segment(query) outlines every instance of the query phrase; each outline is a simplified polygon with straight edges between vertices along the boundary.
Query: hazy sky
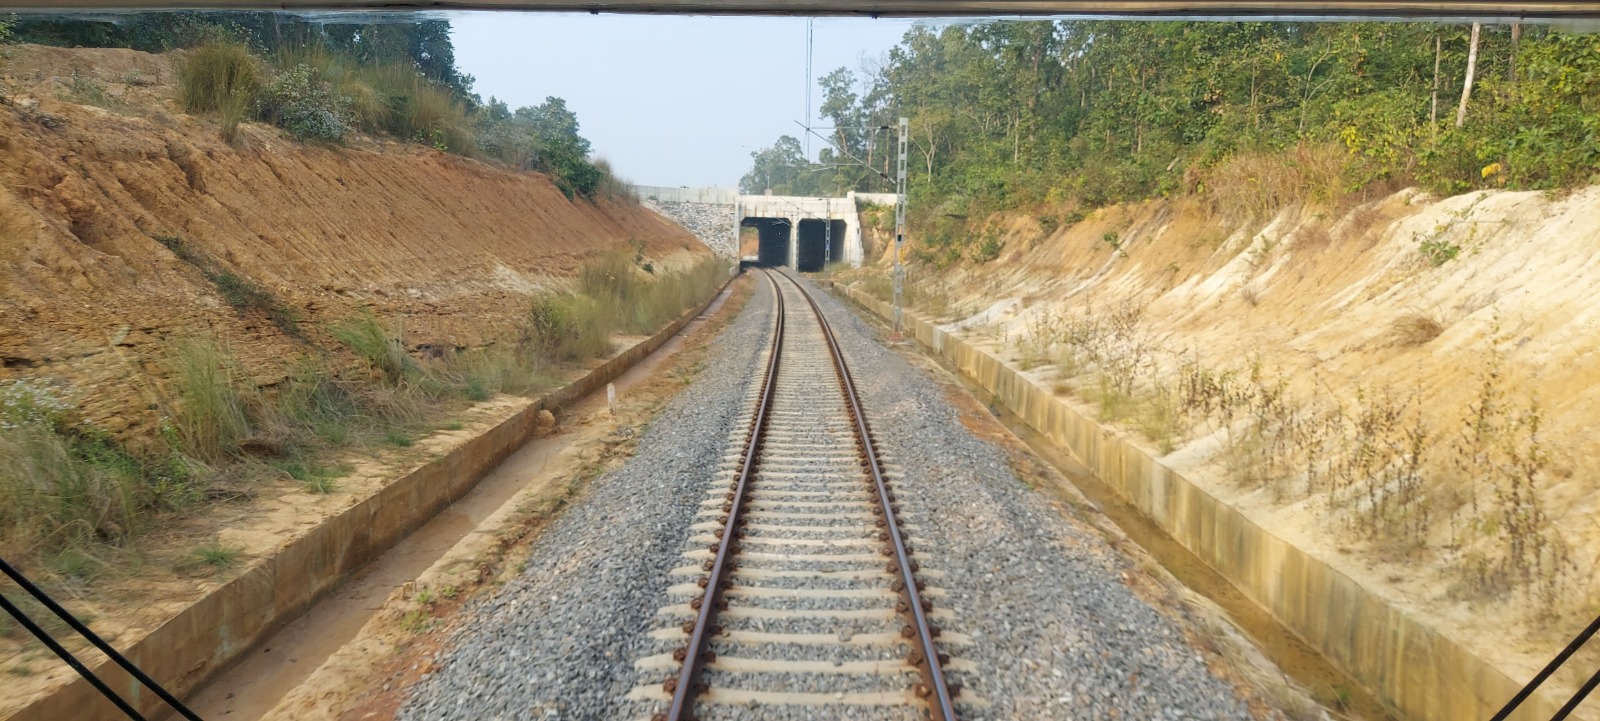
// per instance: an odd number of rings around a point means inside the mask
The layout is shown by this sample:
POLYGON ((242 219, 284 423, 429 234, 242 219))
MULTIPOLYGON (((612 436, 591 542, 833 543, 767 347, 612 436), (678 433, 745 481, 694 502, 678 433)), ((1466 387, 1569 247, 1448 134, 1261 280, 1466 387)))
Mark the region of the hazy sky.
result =
MULTIPOLYGON (((591 141, 597 154, 610 160, 618 174, 638 184, 734 187, 750 165, 750 153, 771 144, 780 134, 805 135, 795 122, 803 119, 805 102, 806 18, 700 17, 476 12, 450 14, 458 67, 476 77, 475 91, 484 97, 495 96, 513 107, 538 104, 547 96, 563 97, 578 116, 582 134, 591 141)), ((843 65, 856 70, 862 57, 881 58, 914 23, 907 19, 815 19, 814 24, 813 78, 843 65)), ((820 90, 812 90, 812 106, 820 105, 820 90)), ((813 156, 822 143, 812 139, 813 156)))

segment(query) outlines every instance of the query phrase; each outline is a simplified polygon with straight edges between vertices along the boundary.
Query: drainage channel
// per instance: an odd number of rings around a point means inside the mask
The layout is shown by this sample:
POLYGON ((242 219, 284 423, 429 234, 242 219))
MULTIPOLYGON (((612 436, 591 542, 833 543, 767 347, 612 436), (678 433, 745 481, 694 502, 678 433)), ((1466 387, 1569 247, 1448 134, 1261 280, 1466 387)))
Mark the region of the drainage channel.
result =
MULTIPOLYGON (((313 674, 328 658, 353 639, 395 589, 417 578, 506 504, 532 485, 560 480, 540 477, 549 462, 581 437, 577 433, 565 432, 528 442, 487 475, 468 494, 388 550, 316 604, 261 643, 245 659, 229 668, 193 695, 190 706, 203 718, 254 721, 266 715, 281 699, 313 674)), ((732 286, 724 289, 706 310, 660 347, 613 381, 613 386, 621 394, 647 380, 683 347, 684 341, 718 313, 732 292, 732 286)), ((606 392, 596 391, 565 408, 564 415, 582 419, 606 408, 606 392)))
MULTIPOLYGON (((1131 540, 1147 552, 1181 584, 1216 604, 1271 662, 1339 718, 1355 721, 1396 721, 1397 717, 1374 696, 1336 667, 1154 523, 1064 450, 1045 438, 1007 408, 992 409, 997 419, 1036 457, 1058 473, 1087 498, 1131 540)), ((990 394, 942 359, 927 355, 919 345, 915 353, 946 370, 974 400, 990 394)))

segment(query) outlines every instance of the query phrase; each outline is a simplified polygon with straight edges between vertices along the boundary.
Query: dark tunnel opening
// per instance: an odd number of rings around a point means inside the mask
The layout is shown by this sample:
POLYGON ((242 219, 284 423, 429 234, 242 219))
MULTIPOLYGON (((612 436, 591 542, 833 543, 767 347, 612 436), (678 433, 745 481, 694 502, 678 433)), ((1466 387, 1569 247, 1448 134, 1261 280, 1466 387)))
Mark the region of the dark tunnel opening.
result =
POLYGON ((827 262, 831 264, 844 261, 845 257, 845 244, 844 240, 847 227, 845 220, 830 220, 831 238, 827 255, 827 262))
POLYGON ((825 264, 828 241, 827 226, 825 221, 813 219, 802 219, 799 223, 797 238, 796 269, 802 272, 816 272, 822 270, 825 264))
POLYGON ((755 217, 743 219, 741 227, 755 227, 758 236, 757 259, 760 264, 775 266, 783 266, 789 263, 790 226, 788 219, 755 217))
POLYGON ((846 222, 841 220, 803 219, 799 223, 797 260, 797 270, 804 272, 817 272, 823 270, 827 264, 842 261, 844 257, 846 222))

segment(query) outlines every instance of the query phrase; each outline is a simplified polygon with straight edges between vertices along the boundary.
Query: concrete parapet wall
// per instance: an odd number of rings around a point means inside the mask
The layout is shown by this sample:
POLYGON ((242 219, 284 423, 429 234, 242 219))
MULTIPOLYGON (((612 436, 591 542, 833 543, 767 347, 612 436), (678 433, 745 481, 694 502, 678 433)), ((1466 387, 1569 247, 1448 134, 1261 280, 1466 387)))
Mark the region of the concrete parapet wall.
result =
MULTIPOLYGON (((1404 718, 1419 721, 1467 721, 1490 718, 1522 685, 1498 668, 1322 560, 1285 541, 1158 460, 986 352, 908 312, 904 314, 905 333, 953 362, 966 376, 990 392, 1025 423, 1073 455, 1165 531, 1358 682, 1366 686, 1404 718)), ((1512 720, 1531 721, 1551 718, 1562 703, 1539 693, 1522 704, 1512 720)), ((886 319, 892 317, 892 307, 852 287, 842 289, 854 302, 886 319)))
MULTIPOLYGON (((573 382, 542 397, 484 433, 461 444, 435 460, 423 464, 284 544, 275 554, 255 562, 244 573, 209 592, 121 650, 134 663, 181 699, 197 689, 216 673, 296 616, 339 583, 471 490, 488 473, 534 436, 538 411, 559 409, 601 388, 661 346, 710 305, 716 293, 655 334, 622 352, 573 382)), ((7 716, 12 721, 125 721, 125 716, 81 678, 76 677, 7 716)), ((97 675, 138 709, 159 719, 166 705, 108 660, 97 665, 86 659, 97 675)))
POLYGON ((747 217, 784 217, 791 216, 817 218, 827 217, 841 219, 848 215, 854 215, 857 210, 856 202, 847 198, 749 195, 743 195, 738 198, 741 215, 747 217))
POLYGON ((681 202, 732 205, 738 204, 740 194, 736 189, 651 186, 633 185, 632 187, 641 198, 670 202, 681 202))
POLYGON ((852 191, 847 196, 858 203, 864 202, 876 205, 886 205, 891 206, 897 204, 898 196, 894 193, 865 193, 852 191))

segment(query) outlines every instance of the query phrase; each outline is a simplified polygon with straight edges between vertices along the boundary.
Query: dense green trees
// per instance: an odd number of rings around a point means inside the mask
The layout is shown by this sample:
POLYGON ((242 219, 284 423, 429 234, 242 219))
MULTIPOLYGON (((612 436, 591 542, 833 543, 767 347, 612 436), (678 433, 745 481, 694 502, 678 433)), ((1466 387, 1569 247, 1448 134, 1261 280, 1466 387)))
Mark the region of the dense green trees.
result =
POLYGON ((751 153, 754 162, 752 170, 742 177, 739 186, 742 193, 761 194, 768 190, 781 195, 810 195, 814 189, 813 179, 806 176, 814 170, 809 162, 804 158, 800 142, 792 136, 782 135, 773 146, 751 153))
POLYGON ((314 45, 369 65, 405 63, 430 79, 447 86, 464 98, 470 95, 472 78, 457 71, 447 20, 418 20, 407 15, 359 15, 359 22, 311 20, 281 13, 222 11, 173 11, 129 14, 112 19, 87 19, 81 16, 22 16, 16 26, 17 41, 71 47, 123 47, 152 52, 193 47, 213 40, 243 41, 256 54, 269 55, 314 45))
POLYGON ((547 97, 543 104, 510 111, 505 104, 492 97, 478 112, 479 144, 484 151, 518 166, 548 172, 568 198, 575 195, 592 196, 601 188, 606 174, 590 160, 591 143, 580 135, 578 119, 561 98, 547 97))
MULTIPOLYGON (((1233 163, 1273 163, 1316 179, 1298 190, 1321 197, 1415 182, 1444 193, 1489 186, 1551 188, 1589 181, 1600 167, 1600 38, 1537 27, 1483 26, 1473 92, 1463 127, 1454 123, 1470 49, 1467 27, 1406 23, 1002 22, 909 31, 883 67, 856 73, 842 68, 822 78, 823 114, 840 126, 887 126, 900 114, 911 118, 910 189, 920 210, 942 219, 1044 201, 1074 200, 1089 206, 1201 190, 1253 172, 1225 173, 1233 163), (1309 166, 1330 158, 1333 172, 1313 173, 1309 166)), ((783 165, 796 178, 809 172, 826 191, 881 188, 889 136, 868 131, 834 132, 831 143, 852 157, 849 173, 825 166, 839 157, 783 165)))

